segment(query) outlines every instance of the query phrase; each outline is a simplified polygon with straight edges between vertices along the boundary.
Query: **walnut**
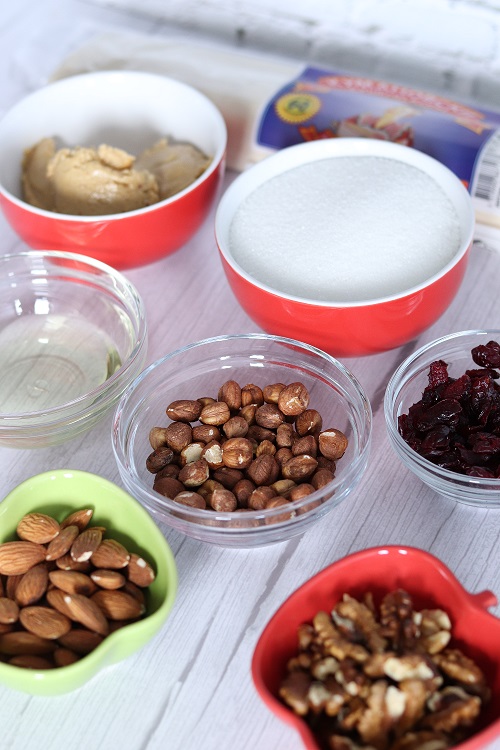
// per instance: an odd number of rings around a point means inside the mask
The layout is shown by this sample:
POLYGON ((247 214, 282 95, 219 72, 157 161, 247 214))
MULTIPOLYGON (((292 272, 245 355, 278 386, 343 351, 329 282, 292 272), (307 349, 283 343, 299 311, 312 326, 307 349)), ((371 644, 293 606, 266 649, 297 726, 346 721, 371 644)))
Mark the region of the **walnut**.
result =
POLYGON ((363 662, 367 660, 369 656, 369 652, 362 645, 351 642, 341 634, 335 626, 330 617, 326 612, 319 612, 313 620, 313 624, 316 630, 325 654, 328 654, 340 660, 351 657, 358 662, 363 662))
POLYGON ((381 636, 379 631, 379 627, 373 612, 364 604, 349 596, 345 595, 342 601, 337 604, 332 613, 333 619, 340 631, 348 634, 355 640, 359 640, 366 644, 369 650, 373 653, 380 653, 384 651, 387 644, 386 639, 381 636))
POLYGON ((485 685, 485 679, 481 669, 471 659, 467 657, 458 649, 447 649, 435 655, 434 659, 439 668, 450 678, 462 684, 470 686, 481 685, 485 685))
POLYGON ((421 724, 424 728, 428 728, 441 732, 450 733, 458 727, 468 727, 472 725, 479 715, 481 708, 481 701, 479 697, 469 695, 463 690, 457 690, 453 688, 444 689, 439 695, 440 700, 436 704, 436 709, 422 720, 421 724))
POLYGON ((279 694, 285 703, 292 708, 297 715, 304 716, 308 713, 309 709, 308 694, 312 681, 311 677, 304 671, 293 671, 285 678, 280 687, 279 694))
POLYGON ((397 590, 385 596, 380 607, 380 614, 381 632, 390 642, 392 648, 398 650, 412 648, 418 631, 418 629, 413 619, 413 604, 410 596, 405 591, 397 590))

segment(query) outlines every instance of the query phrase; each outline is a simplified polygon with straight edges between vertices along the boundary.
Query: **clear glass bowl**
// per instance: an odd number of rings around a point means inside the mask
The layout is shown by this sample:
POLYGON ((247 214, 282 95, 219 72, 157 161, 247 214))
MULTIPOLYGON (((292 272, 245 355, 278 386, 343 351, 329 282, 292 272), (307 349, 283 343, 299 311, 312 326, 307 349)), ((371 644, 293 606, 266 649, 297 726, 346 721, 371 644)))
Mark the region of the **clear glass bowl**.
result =
POLYGON ((500 479, 492 479, 468 476, 442 468, 421 456, 407 444, 398 431, 398 417, 407 413, 410 406, 420 400, 424 389, 428 383, 429 364, 437 360, 444 360, 448 365, 448 372, 451 377, 457 378, 464 374, 466 370, 477 368, 471 357, 471 349, 492 340, 500 341, 500 330, 473 330, 454 333, 440 338, 422 347, 404 361, 393 374, 388 384, 385 395, 384 408, 388 437, 393 448, 405 466, 436 492, 459 502, 475 506, 488 507, 500 507, 500 479))
POLYGON ((371 438, 372 418, 370 405, 359 383, 342 364, 322 351, 290 339, 261 334, 244 334, 217 337, 194 343, 171 353, 149 366, 125 391, 116 409, 113 430, 113 447, 121 478, 129 493, 141 502, 156 519, 195 539, 224 546, 241 547, 254 547, 282 541, 305 531, 343 501, 358 483, 367 465, 371 438), (220 386, 229 379, 235 380, 242 386, 251 382, 261 387, 274 383, 302 382, 311 393, 310 407, 318 410, 322 416, 324 428, 334 427, 343 431, 350 441, 346 453, 338 462, 336 476, 332 482, 308 496, 287 506, 285 519, 283 508, 237 513, 222 513, 185 507, 153 491, 153 476, 146 468, 146 459, 151 451, 148 436, 152 426, 165 426, 169 423, 165 411, 170 402, 179 399, 193 399, 211 395, 216 398, 220 386))
POLYGON ((31 251, 0 257, 0 445, 15 448, 44 447, 61 443, 90 428, 102 418, 144 366, 147 344, 147 329, 144 304, 134 286, 119 272, 100 262, 81 255, 56 251, 31 251))

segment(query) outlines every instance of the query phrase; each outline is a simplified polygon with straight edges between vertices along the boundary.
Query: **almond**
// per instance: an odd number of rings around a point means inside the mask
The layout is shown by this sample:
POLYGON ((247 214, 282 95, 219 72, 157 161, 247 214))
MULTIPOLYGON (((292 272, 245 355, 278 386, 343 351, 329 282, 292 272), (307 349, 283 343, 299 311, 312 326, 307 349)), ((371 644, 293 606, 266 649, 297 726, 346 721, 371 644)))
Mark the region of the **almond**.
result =
POLYGON ((19 522, 16 529, 18 537, 24 541, 34 542, 38 544, 44 544, 49 542, 57 536, 60 530, 59 523, 53 518, 45 514, 36 512, 32 512, 25 515, 19 522))
POLYGON ((59 643, 64 647, 80 655, 86 655, 92 651, 103 641, 103 637, 96 632, 81 628, 74 628, 59 639, 59 643))
POLYGON ((81 533, 88 525, 93 515, 93 509, 82 509, 74 512, 69 515, 62 521, 60 525, 61 529, 64 529, 69 526, 76 525, 81 533))
POLYGON ((50 607, 40 606, 36 605, 22 608, 19 615, 19 619, 24 628, 35 635, 51 640, 56 639, 67 633, 71 628, 71 623, 70 619, 60 612, 50 607))
POLYGON ((102 531, 99 529, 86 529, 77 536, 71 547, 70 552, 71 556, 75 562, 83 562, 89 560, 101 543, 102 539, 102 531))
POLYGON ((15 601, 6 597, 0 597, 0 624, 11 624, 17 622, 19 615, 19 608, 15 601))
MULTIPOLYGON (((104 569, 96 569, 90 574, 90 578, 100 587, 106 589, 115 589, 122 588, 126 581, 126 577, 116 570, 104 569)), ((130 567, 130 560, 129 565, 130 567)))
POLYGON ((0 636, 0 653, 11 656, 24 654, 43 655, 52 653, 56 647, 52 640, 40 637, 30 632, 24 631, 14 631, 0 636))
POLYGON ((68 553, 73 543, 80 532, 78 525, 74 524, 66 526, 62 529, 58 536, 53 539, 47 547, 46 558, 47 561, 57 560, 68 553))
POLYGON ((46 596, 47 603, 52 607, 63 614, 71 619, 71 611, 66 603, 65 598, 67 594, 58 588, 48 589, 46 596))
POLYGON ((145 607, 139 601, 129 594, 120 590, 99 590, 91 597, 90 601, 100 608, 103 614, 110 620, 126 620, 135 619, 141 616, 145 611, 145 607))
POLYGON ((29 541, 12 541, 0 545, 0 574, 9 575, 20 575, 25 573, 32 567, 45 559, 46 549, 40 544, 29 541))
POLYGON ((46 592, 48 583, 48 569, 46 563, 40 563, 32 568, 23 575, 19 581, 15 589, 15 599, 18 605, 22 607, 31 605, 40 600, 46 592))
POLYGON ((145 597, 144 590, 131 581, 127 580, 123 588, 123 590, 129 594, 139 602, 141 606, 145 606, 145 597))
POLYGON ((134 583, 138 586, 142 588, 148 587, 155 579, 155 573, 151 565, 143 558, 135 553, 131 553, 129 562, 127 568, 127 572, 128 580, 134 583))
POLYGON ((80 656, 72 650, 62 647, 55 649, 53 656, 54 662, 56 667, 64 667, 79 661, 80 656))
POLYGON ((76 571, 66 571, 58 569, 50 572, 49 577, 50 581, 58 588, 67 593, 76 593, 88 596, 94 593, 96 589, 96 585, 92 579, 84 573, 76 571))
POLYGON ((89 572, 92 568, 92 567, 89 561, 78 562, 74 561, 69 552, 55 560, 55 563, 58 569, 66 571, 72 570, 85 573, 89 572))
POLYGON ((116 540, 112 539, 105 539, 99 546, 93 554, 91 558, 92 564, 97 568, 119 569, 124 567, 128 564, 130 557, 128 550, 120 543, 116 540))
POLYGON ((16 590, 24 574, 20 575, 11 575, 7 576, 5 586, 5 595, 11 599, 15 599, 16 590))
POLYGON ((41 656, 26 654, 15 656, 8 661, 11 665, 24 668, 38 670, 52 669, 54 665, 47 659, 41 656))
POLYGON ((106 636, 109 631, 109 625, 107 620, 101 609, 97 603, 86 597, 78 594, 64 594, 64 602, 67 607, 71 619, 83 625, 84 627, 101 635, 106 636))

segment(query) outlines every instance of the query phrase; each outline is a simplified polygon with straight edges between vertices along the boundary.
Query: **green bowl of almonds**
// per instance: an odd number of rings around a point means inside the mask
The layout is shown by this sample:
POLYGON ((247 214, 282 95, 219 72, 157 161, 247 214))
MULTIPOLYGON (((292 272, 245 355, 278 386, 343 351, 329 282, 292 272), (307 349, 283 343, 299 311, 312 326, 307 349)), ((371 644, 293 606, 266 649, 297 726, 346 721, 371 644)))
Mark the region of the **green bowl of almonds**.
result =
POLYGON ((124 659, 145 645, 163 626, 174 603, 177 586, 177 569, 171 549, 155 522, 138 502, 115 484, 96 475, 80 471, 59 470, 45 472, 26 480, 11 491, 0 504, 0 682, 14 689, 37 695, 57 695, 77 689, 106 667, 124 659))

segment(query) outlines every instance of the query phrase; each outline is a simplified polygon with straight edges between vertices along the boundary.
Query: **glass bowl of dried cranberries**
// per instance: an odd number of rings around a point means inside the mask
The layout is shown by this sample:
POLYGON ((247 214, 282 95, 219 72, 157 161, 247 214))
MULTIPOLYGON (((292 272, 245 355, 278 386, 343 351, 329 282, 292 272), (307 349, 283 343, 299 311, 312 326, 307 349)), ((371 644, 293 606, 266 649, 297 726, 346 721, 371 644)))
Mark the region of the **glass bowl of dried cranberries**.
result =
POLYGON ((358 381, 340 362, 320 350, 294 340, 257 333, 214 337, 188 345, 159 359, 137 377, 123 395, 114 414, 113 446, 121 478, 128 491, 148 509, 155 519, 194 539, 230 547, 254 547, 284 541, 311 528, 347 497, 357 485, 368 463, 372 424, 371 407, 358 381))
POLYGON ((384 405, 387 430, 392 447, 404 464, 437 493, 469 505, 487 507, 500 507, 500 330, 471 330, 450 334, 425 345, 405 360, 394 373, 387 386, 384 405))

